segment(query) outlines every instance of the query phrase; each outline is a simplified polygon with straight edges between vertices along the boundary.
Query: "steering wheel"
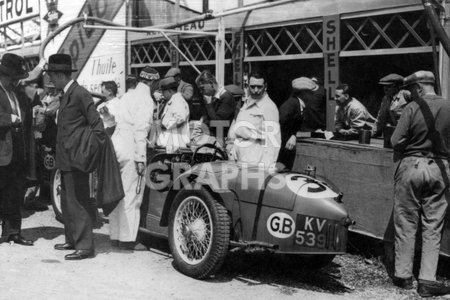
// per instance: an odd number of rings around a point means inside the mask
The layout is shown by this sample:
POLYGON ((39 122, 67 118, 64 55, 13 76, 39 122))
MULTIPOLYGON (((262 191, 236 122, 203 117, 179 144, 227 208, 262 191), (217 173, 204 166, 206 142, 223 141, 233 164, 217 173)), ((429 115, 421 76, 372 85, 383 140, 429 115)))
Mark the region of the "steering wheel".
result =
POLYGON ((210 154, 209 152, 205 153, 200 153, 198 152, 202 149, 207 148, 214 150, 212 154, 211 155, 211 160, 208 161, 223 160, 228 160, 228 156, 227 153, 220 148, 214 144, 208 143, 206 143, 196 148, 192 155, 191 160, 191 165, 202 162, 203 161, 197 161, 198 159, 197 155, 200 154, 206 154, 206 155, 210 154))

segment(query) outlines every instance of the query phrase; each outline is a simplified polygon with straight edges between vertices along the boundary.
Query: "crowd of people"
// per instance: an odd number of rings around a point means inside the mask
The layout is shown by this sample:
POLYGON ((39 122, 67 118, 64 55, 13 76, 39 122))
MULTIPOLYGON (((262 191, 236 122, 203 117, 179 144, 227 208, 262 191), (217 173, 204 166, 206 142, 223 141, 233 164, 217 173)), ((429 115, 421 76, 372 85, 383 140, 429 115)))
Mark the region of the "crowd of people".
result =
MULTIPOLYGON (((190 124, 190 108, 194 93, 194 86, 183 80, 180 68, 172 68, 162 77, 156 69, 147 66, 137 75, 129 75, 126 79, 126 92, 119 97, 116 81, 106 81, 101 84, 101 91, 107 101, 96 107, 90 93, 73 79, 72 57, 65 54, 50 55, 47 65, 43 60, 31 74, 25 71, 23 57, 6 52, 0 60, 0 211, 2 223, 2 240, 32 247, 33 242, 22 236, 20 209, 24 193, 30 147, 27 142, 32 134, 40 140, 46 117, 54 120, 56 139, 56 166, 61 172, 61 200, 65 233, 65 243, 55 245, 55 250, 75 250, 64 257, 69 261, 95 257, 95 248, 92 230, 95 223, 96 207, 89 195, 89 172, 98 169, 100 186, 97 202, 109 216, 111 246, 132 250, 147 250, 137 239, 145 180, 141 180, 145 173, 148 147, 162 147, 169 153, 188 147, 199 147, 206 139, 229 152, 230 158, 239 162, 258 165, 267 172, 293 168, 297 145, 297 131, 325 129, 325 93, 316 78, 299 77, 292 80, 291 96, 278 107, 267 92, 267 79, 261 71, 255 69, 248 75, 248 91, 236 86, 221 86, 210 71, 202 71, 194 81, 204 105, 204 116, 190 124), (33 80, 45 70, 51 80, 42 96, 33 80)), ((335 91, 336 108, 334 139, 357 139, 361 130, 369 130, 374 137, 386 136, 390 138, 398 165, 395 175, 394 202, 395 244, 395 267, 394 284, 405 289, 412 288, 412 271, 416 234, 420 226, 422 234, 422 257, 417 291, 424 297, 450 293, 450 289, 436 282, 436 271, 442 232, 449 197, 448 160, 448 147, 450 140, 450 102, 437 95, 434 90, 435 78, 430 71, 419 71, 404 78, 397 74, 389 74, 379 80, 385 94, 376 118, 372 116, 360 101, 356 99, 349 84, 339 84, 335 91)))

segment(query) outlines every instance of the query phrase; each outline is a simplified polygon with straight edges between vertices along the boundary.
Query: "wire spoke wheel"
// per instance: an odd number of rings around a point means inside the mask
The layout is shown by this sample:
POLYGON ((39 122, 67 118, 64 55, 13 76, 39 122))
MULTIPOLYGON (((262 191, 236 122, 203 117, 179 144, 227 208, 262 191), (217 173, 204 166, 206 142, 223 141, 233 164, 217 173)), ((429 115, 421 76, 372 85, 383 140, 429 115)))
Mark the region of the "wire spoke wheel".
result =
POLYGON ((175 267, 185 274, 195 278, 203 278, 213 274, 220 268, 227 253, 229 242, 230 219, 224 206, 213 198, 211 194, 204 189, 196 190, 186 190, 182 189, 176 197, 172 206, 170 214, 169 233, 169 242, 174 260, 175 267))
POLYGON ((200 198, 192 196, 185 199, 180 205, 176 212, 174 228, 175 240, 176 247, 180 250, 180 254, 184 261, 189 264, 197 264, 203 260, 211 247, 212 224, 212 218, 204 202, 200 198))
POLYGON ((53 210, 54 210, 56 218, 59 222, 63 222, 62 216, 61 197, 61 172, 59 169, 55 169, 52 174, 51 178, 50 187, 50 191, 53 210))

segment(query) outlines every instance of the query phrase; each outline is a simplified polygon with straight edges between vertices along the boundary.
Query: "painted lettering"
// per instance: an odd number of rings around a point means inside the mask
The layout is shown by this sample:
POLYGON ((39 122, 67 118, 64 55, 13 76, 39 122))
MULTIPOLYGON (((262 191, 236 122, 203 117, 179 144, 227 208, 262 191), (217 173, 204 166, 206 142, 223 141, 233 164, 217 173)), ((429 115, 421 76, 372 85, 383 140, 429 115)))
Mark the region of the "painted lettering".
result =
POLYGON ((304 229, 307 230, 313 231, 313 228, 311 222, 315 219, 311 217, 306 217, 305 220, 305 224, 304 229))
POLYGON ((336 20, 328 20, 326 23, 326 33, 329 34, 334 34, 336 31, 336 20))
POLYGON ((318 219, 316 219, 317 227, 319 232, 322 232, 322 230, 324 227, 326 223, 326 220, 325 219, 321 221, 318 219))
POLYGON ((336 48, 336 37, 334 36, 330 37, 329 35, 326 39, 326 50, 335 50, 336 48))
POLYGON ((336 58, 337 54, 335 53, 327 53, 326 55, 327 67, 336 67, 336 58))

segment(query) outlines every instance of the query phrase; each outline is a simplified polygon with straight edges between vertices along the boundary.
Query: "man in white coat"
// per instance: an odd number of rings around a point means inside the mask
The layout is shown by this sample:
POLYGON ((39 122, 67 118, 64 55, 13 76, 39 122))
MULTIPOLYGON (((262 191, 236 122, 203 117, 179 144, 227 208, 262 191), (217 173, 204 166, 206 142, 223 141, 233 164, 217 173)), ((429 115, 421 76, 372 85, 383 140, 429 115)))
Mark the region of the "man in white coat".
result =
POLYGON ((118 161, 120 165, 122 179, 125 196, 115 209, 109 216, 110 232, 110 237, 112 246, 118 247, 129 250, 146 250, 147 248, 141 244, 136 242, 140 218, 140 208, 142 201, 145 182, 143 178, 145 170, 147 145, 146 141, 152 122, 153 108, 154 104, 150 95, 150 91, 148 86, 140 82, 135 89, 131 89, 124 94, 120 99, 116 98, 106 104, 106 108, 100 110, 105 126, 108 127, 115 124, 115 129, 111 138, 113 143, 118 161))
POLYGON ((178 84, 172 76, 161 80, 160 85, 166 104, 165 104, 161 119, 161 132, 157 140, 157 145, 166 147, 166 153, 172 153, 182 147, 186 147, 190 140, 190 132, 188 123, 189 117, 189 108, 188 104, 183 97, 181 93, 177 91, 178 84))

